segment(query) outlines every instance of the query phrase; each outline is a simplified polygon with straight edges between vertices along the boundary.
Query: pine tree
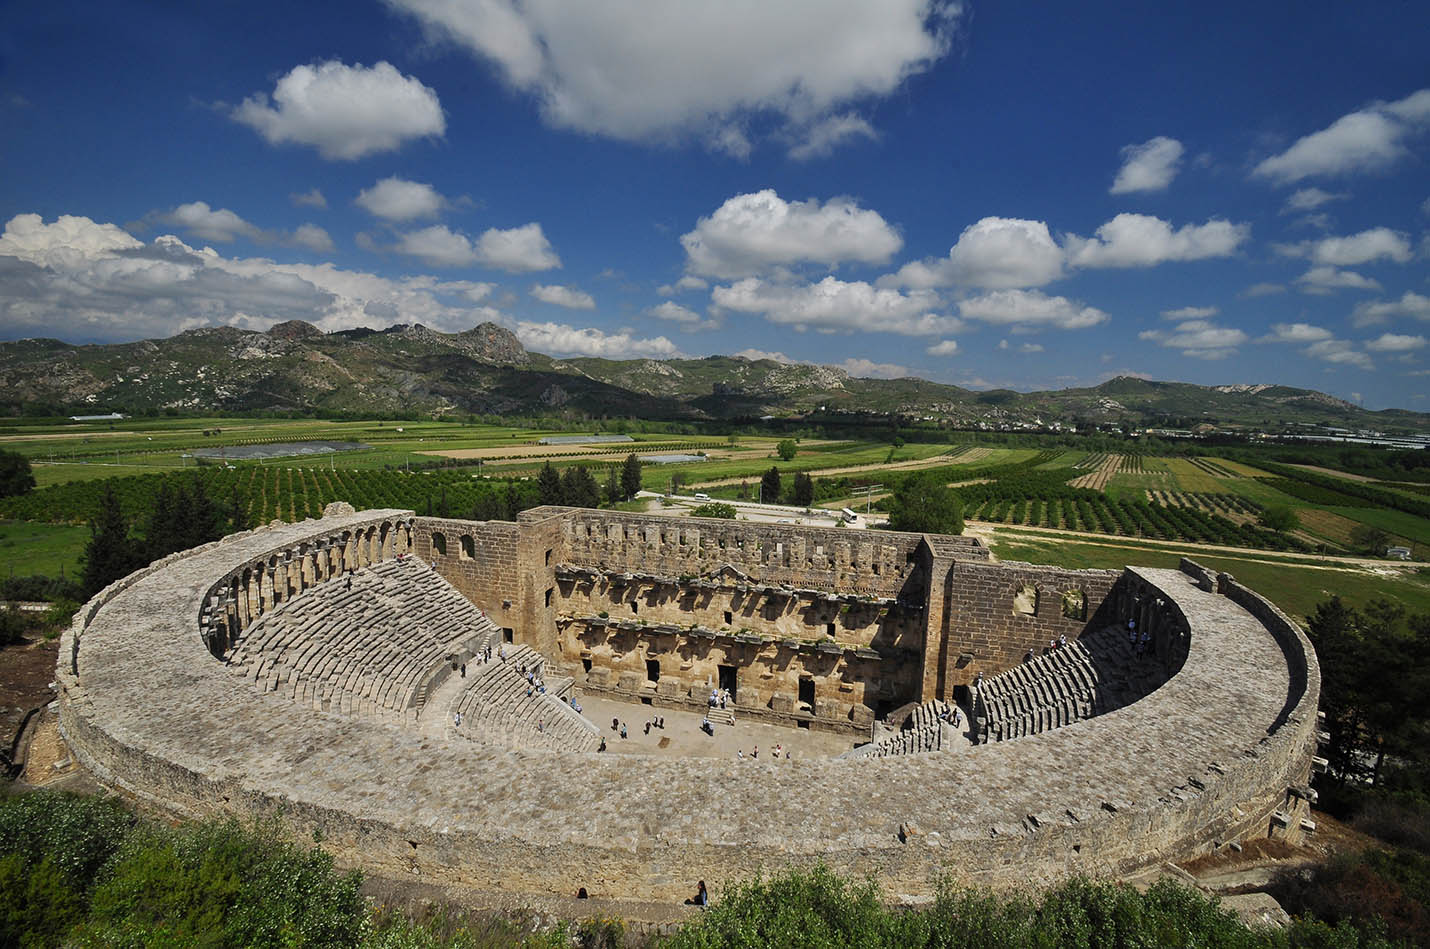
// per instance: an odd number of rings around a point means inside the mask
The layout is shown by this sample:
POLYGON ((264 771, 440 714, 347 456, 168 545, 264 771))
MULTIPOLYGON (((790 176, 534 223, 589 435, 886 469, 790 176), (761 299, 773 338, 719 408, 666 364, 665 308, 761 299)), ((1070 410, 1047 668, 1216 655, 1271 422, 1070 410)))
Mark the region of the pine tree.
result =
POLYGON ((86 596, 93 596, 110 583, 127 575, 141 565, 118 498, 111 485, 106 485, 97 512, 91 523, 91 537, 82 555, 84 588, 86 596))
POLYGON ((638 456, 630 453, 626 458, 622 468, 621 479, 622 492, 626 501, 632 498, 641 490, 642 484, 641 470, 642 464, 638 456))
POLYGON ((612 465, 609 470, 609 475, 605 490, 605 500, 610 504, 614 504, 623 499, 620 466, 612 465))
POLYGON ((543 505, 565 505, 566 500, 561 477, 548 460, 541 470, 538 479, 539 503, 543 505))
POLYGON ((595 479, 585 467, 574 466, 567 469, 561 479, 561 486, 565 504, 577 507, 598 507, 600 500, 600 488, 595 479))

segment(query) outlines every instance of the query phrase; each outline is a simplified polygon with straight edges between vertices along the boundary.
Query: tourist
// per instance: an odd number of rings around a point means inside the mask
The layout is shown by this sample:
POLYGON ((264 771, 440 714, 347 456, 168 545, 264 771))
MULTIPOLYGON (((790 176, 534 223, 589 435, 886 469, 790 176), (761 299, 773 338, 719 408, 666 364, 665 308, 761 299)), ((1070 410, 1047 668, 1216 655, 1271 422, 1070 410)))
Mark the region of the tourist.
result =
POLYGON ((1129 641, 1129 645, 1135 646, 1137 640, 1136 623, 1135 619, 1129 619, 1127 625, 1129 641))
POLYGON ((599 743, 598 752, 604 752, 607 750, 607 746, 606 739, 602 736, 599 743))
POLYGON ((1140 635, 1138 653, 1143 654, 1150 651, 1151 637, 1150 632, 1144 629, 1140 635))
POLYGON ((1035 653, 1033 648, 1029 647, 1024 657, 1024 662, 1031 662, 1035 657, 1035 653))
POLYGON ((743 761, 744 757, 743 750, 741 749, 737 749, 737 759, 743 761))
POLYGON ((529 684, 526 690, 526 697, 530 698, 533 696, 534 688, 529 684))
POLYGON ((460 727, 462 719, 460 711, 457 711, 454 716, 454 727, 460 727))
POLYGON ((619 722, 618 719, 613 717, 611 729, 614 731, 618 730, 619 726, 619 722))
POLYGON ((628 736, 627 728, 626 724, 622 722, 620 729, 620 737, 625 740, 628 736))
POLYGON ((544 718, 538 718, 538 733, 544 733, 544 718))
POLYGON ((350 572, 345 581, 345 590, 351 590, 352 586, 352 577, 350 572))
POLYGON ((1060 649, 1066 647, 1067 643, 1067 639, 1065 634, 1060 634, 1058 638, 1058 648, 1060 649))
POLYGON ((753 760, 758 760, 758 746, 754 746, 751 756, 753 760))
POLYGON ((466 678, 466 670, 467 668, 466 663, 462 663, 460 667, 460 674, 461 678, 466 678))
POLYGON ((779 758, 781 755, 783 750, 781 744, 777 743, 777 744, 772 754, 774 758, 779 758))
POLYGON ((698 884, 697 892, 694 896, 685 900, 685 905, 693 905, 703 907, 708 906, 708 893, 706 887, 705 881, 701 880, 698 884))
POLYGON ((644 734, 648 736, 650 732, 651 728, 651 722, 647 721, 644 725, 644 734))

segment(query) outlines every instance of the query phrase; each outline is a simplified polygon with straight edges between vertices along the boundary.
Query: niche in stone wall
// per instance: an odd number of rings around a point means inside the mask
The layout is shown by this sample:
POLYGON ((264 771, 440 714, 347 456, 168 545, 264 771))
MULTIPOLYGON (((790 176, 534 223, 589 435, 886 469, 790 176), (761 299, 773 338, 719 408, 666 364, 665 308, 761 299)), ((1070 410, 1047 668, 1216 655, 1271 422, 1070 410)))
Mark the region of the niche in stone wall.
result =
POLYGON ((460 557, 464 560, 470 560, 475 559, 475 548, 473 536, 464 534, 460 536, 460 557))
POLYGON ((1086 619, 1086 596, 1083 591, 1075 589, 1063 592, 1061 597, 1062 605, 1062 615, 1066 618, 1080 621, 1086 619))
POLYGON ((1013 601, 1013 611, 1018 614, 1033 615, 1037 614, 1038 598, 1038 590, 1034 585, 1026 584, 1016 590, 1013 601))
POLYGON ((433 550, 439 555, 446 556, 447 552, 446 538, 441 532, 433 532, 431 536, 433 550))

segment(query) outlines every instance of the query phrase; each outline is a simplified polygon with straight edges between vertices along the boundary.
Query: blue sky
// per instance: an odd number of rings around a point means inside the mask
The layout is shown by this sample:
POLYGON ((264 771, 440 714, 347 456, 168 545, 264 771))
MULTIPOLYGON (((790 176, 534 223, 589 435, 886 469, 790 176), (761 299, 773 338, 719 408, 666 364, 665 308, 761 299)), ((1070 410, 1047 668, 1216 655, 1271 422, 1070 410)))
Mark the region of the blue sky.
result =
POLYGON ((1128 374, 1205 383, 1280 383, 1320 389, 1367 405, 1427 410, 1430 310, 1430 7, 1404 2, 1311 5, 958 3, 926 0, 607 0, 405 0, 290 3, 77 3, 11 4, 0 36, 0 339, 50 335, 77 342, 134 340, 222 322, 257 329, 294 317, 331 329, 417 321, 450 332, 494 319, 542 353, 622 358, 735 353, 838 365, 857 375, 914 375, 974 387, 1061 388, 1128 374))

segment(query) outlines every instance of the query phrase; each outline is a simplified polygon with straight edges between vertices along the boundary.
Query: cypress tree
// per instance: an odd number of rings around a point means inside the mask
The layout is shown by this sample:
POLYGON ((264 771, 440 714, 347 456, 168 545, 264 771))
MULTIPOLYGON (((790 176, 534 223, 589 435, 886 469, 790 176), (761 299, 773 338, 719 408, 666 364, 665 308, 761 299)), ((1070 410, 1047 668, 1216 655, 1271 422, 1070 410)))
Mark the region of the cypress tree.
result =
POLYGON ((566 503, 564 488, 561 477, 548 460, 541 470, 538 479, 539 503, 543 505, 562 505, 566 503))
POLYGON ((624 499, 628 500, 632 498, 641 490, 642 484, 641 472, 642 464, 638 456, 633 453, 626 458, 622 468, 621 477, 621 485, 624 499))
POLYGON ((84 592, 86 596, 92 596, 110 583, 125 576, 141 565, 117 496, 111 485, 106 485, 97 512, 91 522, 91 537, 82 555, 84 592))

